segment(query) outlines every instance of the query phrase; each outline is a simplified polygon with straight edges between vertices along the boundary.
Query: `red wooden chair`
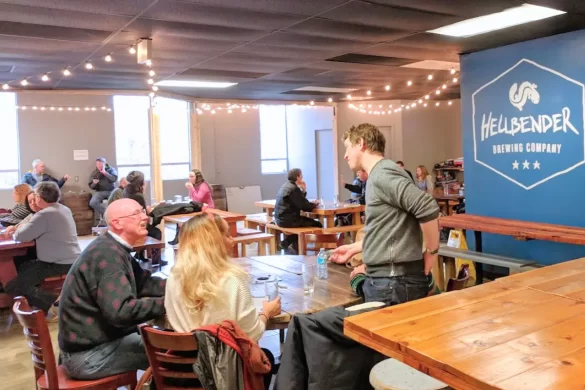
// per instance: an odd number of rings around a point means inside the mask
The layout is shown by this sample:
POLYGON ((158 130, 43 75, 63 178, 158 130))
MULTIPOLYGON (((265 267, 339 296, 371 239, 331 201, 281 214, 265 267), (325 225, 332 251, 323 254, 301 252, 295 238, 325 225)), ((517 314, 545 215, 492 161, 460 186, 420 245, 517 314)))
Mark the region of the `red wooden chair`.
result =
POLYGON ((146 324, 141 324, 139 327, 152 371, 157 390, 177 390, 181 389, 196 390, 205 390, 201 387, 183 387, 179 384, 171 384, 166 383, 165 378, 184 379, 189 379, 193 380, 197 378, 191 366, 198 360, 195 356, 189 356, 189 353, 197 351, 198 345, 193 334, 159 330, 152 327, 146 324))
POLYGON ((26 299, 22 297, 16 297, 12 310, 22 326, 25 337, 32 356, 36 382, 35 389, 46 390, 76 389, 93 390, 112 390, 128 385, 133 389, 137 384, 136 371, 129 372, 100 379, 84 381, 71 379, 66 374, 63 366, 57 366, 49 331, 44 313, 40 310, 32 310, 26 299))

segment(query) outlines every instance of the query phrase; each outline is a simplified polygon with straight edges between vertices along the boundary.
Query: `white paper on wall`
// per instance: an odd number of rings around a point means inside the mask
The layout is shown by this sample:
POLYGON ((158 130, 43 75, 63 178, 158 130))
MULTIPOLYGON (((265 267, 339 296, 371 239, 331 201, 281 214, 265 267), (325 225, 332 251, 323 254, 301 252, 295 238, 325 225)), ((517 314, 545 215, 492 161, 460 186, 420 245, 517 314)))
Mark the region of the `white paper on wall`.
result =
POLYGON ((74 150, 73 153, 73 159, 76 161, 87 160, 89 159, 88 150, 74 150))

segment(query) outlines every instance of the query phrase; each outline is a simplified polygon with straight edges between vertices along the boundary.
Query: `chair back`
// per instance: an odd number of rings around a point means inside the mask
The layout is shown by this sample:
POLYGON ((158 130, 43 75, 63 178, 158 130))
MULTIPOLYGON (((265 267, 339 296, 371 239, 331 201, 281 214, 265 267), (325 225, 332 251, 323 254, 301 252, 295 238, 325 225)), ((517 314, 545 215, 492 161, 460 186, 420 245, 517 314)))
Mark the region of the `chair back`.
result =
POLYGON ((48 389, 52 390, 59 390, 59 383, 54 352, 47 323, 45 318, 45 314, 40 310, 32 310, 26 298, 24 297, 16 297, 13 307, 13 311, 16 317, 22 326, 25 337, 32 356, 32 360, 34 368, 36 382, 43 375, 47 376, 48 389))
POLYGON ((463 264, 458 272, 457 279, 449 279, 447 286, 447 292, 457 290, 461 290, 465 287, 468 280, 470 276, 469 273, 469 264, 463 264))
POLYGON ((165 378, 188 379, 196 379, 197 375, 193 372, 192 365, 198 360, 195 353, 199 347, 193 333, 181 333, 156 329, 146 324, 141 324, 139 328, 150 364, 157 389, 161 390, 168 389, 189 389, 196 390, 203 389, 199 387, 182 387, 177 384, 170 385, 165 383, 165 378), (190 355, 188 352, 194 352, 190 355))
POLYGON ((305 253, 312 252, 318 253, 322 247, 325 250, 335 249, 339 246, 343 245, 343 234, 339 233, 335 234, 312 234, 304 234, 305 241, 305 253))

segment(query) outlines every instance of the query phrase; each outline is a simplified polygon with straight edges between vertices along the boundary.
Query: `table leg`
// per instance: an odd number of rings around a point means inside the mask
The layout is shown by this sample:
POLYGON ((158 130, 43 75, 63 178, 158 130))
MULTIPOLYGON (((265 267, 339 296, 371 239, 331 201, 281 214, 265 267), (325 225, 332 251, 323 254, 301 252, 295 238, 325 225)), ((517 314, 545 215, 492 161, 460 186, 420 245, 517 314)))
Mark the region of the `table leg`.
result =
POLYGON ((269 215, 269 217, 273 216, 273 213, 274 209, 272 208, 266 208, 264 209, 268 217, 269 215))
MULTIPOLYGON (((476 271, 476 284, 482 284, 483 282, 483 265, 482 263, 474 262, 474 264, 476 271)), ((482 252, 482 232, 480 231, 474 231, 475 243, 475 250, 478 252, 482 252)))
POLYGON ((275 255, 276 253, 276 241, 275 237, 272 237, 269 242, 270 253, 268 254, 272 255, 275 255))
POLYGON ((327 215, 325 218, 325 222, 324 227, 329 228, 333 228, 334 226, 334 215, 327 215))
MULTIPOLYGON (((233 237, 237 237, 237 222, 230 222, 228 224, 230 231, 231 236, 233 237)), ((238 253, 238 249, 236 245, 235 244, 232 250, 232 256, 237 257, 235 258, 239 257, 238 253)))
POLYGON ((298 233, 298 247, 299 255, 306 255, 305 240, 305 235, 304 233, 300 233, 299 235, 298 233))

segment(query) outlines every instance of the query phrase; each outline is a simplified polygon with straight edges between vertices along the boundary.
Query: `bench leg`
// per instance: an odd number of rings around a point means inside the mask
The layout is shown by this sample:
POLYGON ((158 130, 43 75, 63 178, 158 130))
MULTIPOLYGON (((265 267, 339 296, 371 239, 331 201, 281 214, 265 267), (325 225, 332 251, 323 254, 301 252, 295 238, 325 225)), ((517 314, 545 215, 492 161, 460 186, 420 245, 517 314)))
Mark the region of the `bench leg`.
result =
POLYGON ((246 257, 246 245, 247 244, 243 243, 241 245, 241 257, 246 257))
POLYGON ((298 247, 299 255, 306 255, 305 240, 305 235, 304 233, 300 233, 299 235, 298 233, 298 247))
POLYGON ((272 237, 269 242, 269 247, 270 253, 268 254, 272 255, 275 255, 276 253, 276 241, 274 237, 272 237))
POLYGON ((258 248, 259 256, 266 256, 266 241, 262 240, 258 242, 258 248))

